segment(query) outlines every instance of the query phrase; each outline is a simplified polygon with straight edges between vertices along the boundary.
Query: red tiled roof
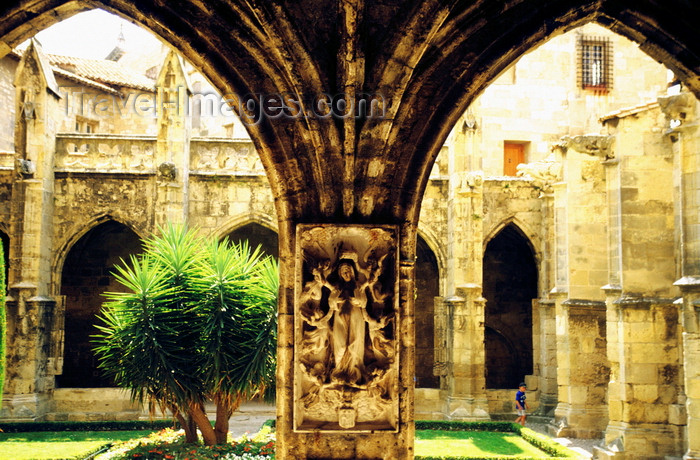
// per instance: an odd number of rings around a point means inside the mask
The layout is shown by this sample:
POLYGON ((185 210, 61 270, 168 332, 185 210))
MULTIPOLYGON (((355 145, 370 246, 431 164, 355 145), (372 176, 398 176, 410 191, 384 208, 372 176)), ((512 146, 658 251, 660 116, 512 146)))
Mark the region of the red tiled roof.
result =
POLYGON ((607 114, 599 118, 600 123, 613 119, 618 118, 623 118, 628 116, 633 115, 655 108, 659 105, 657 101, 653 101, 646 103, 642 104, 632 107, 620 109, 607 114))
POLYGON ((106 60, 101 60, 55 55, 48 55, 49 62, 52 66, 57 67, 82 77, 108 85, 118 86, 151 91, 155 89, 155 81, 149 78, 144 75, 140 75, 122 66, 117 62, 106 60))

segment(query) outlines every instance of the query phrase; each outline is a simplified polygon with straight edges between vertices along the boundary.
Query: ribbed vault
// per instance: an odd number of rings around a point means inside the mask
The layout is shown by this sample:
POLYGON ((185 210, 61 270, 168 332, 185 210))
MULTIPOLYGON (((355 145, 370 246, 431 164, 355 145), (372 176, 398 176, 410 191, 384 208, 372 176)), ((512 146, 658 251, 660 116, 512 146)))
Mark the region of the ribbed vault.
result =
POLYGON ((0 7, 0 52, 18 44, 39 30, 87 8, 100 7, 137 21, 176 47, 225 94, 290 94, 298 96, 363 92, 381 95, 387 103, 385 117, 368 119, 307 117, 264 119, 248 128, 271 180, 281 222, 317 221, 417 223, 421 197, 433 160, 455 121, 473 99, 495 77, 522 54, 552 36, 589 21, 596 21, 641 44, 641 48, 676 72, 694 93, 700 96, 700 38, 697 26, 700 5, 684 0, 551 0, 489 1, 388 0, 365 2, 358 0, 253 1, 227 0, 164 2, 160 0, 85 2, 68 2, 60 0, 6 0, 0 7))
POLYGON ((256 96, 284 95, 301 102, 299 108, 309 113, 308 99, 326 95, 365 93, 382 101, 383 116, 365 117, 300 116, 264 117, 247 127, 268 175, 279 218, 280 292, 278 307, 278 389, 277 450, 282 453, 305 448, 307 458, 324 458, 330 453, 336 458, 377 458, 378 448, 386 458, 411 458, 413 442, 413 396, 415 361, 415 322, 416 235, 421 200, 432 165, 451 128, 472 100, 497 76, 524 53, 553 36, 588 22, 595 21, 639 43, 642 49, 677 73, 690 90, 700 97, 700 2, 688 0, 303 0, 103 0, 94 2, 57 0, 4 0, 0 5, 0 56, 49 25, 89 8, 102 8, 136 21, 172 44, 225 95, 256 96), (313 431, 294 431, 295 356, 295 316, 298 268, 304 267, 295 251, 297 223, 393 224, 390 240, 398 241, 395 277, 398 370, 393 401, 400 405, 390 430, 326 436, 313 431))

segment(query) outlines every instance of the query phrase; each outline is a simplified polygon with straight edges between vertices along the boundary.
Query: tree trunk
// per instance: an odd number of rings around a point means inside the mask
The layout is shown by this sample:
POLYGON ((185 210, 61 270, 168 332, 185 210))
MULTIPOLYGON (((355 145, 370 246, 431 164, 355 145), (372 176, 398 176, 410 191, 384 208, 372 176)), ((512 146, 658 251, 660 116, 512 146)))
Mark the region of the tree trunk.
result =
POLYGON ((202 434, 203 441, 206 446, 211 446, 216 444, 216 436, 213 428, 205 413, 203 405, 200 403, 190 403, 190 415, 196 424, 202 434))
POLYGON ((173 409, 173 413, 184 430, 185 431, 186 443, 198 443, 199 439, 198 438, 197 428, 192 417, 188 414, 185 418, 179 411, 173 409))
POLYGON ((217 398, 216 405, 216 417, 215 426, 216 440, 217 444, 222 444, 226 443, 229 430, 229 420, 233 412, 230 408, 230 405, 225 398, 217 398))
POLYGON ((229 430, 229 420, 234 411, 237 410, 241 402, 241 396, 238 394, 234 396, 225 394, 217 393, 214 398, 217 410, 216 414, 215 429, 218 444, 222 444, 226 443, 229 430))

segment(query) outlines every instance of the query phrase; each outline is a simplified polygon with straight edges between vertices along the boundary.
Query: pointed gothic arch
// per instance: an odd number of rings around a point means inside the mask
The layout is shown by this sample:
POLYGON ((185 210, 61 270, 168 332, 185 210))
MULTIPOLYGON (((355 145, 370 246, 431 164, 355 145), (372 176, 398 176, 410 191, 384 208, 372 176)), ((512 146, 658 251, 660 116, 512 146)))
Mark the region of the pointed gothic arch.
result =
POLYGON ((115 265, 127 259, 129 255, 141 252, 141 241, 138 235, 128 227, 114 220, 104 220, 84 233, 68 250, 61 273, 60 292, 65 298, 63 372, 55 378, 57 387, 98 387, 113 386, 111 380, 103 377, 97 367, 97 362, 92 351, 90 336, 95 333, 96 317, 104 300, 102 294, 107 291, 118 291, 123 289, 116 281, 112 274, 115 265))
POLYGON ((440 272, 437 258, 434 251, 419 234, 417 240, 415 273, 416 295, 415 303, 416 319, 416 386, 424 388, 439 388, 439 378, 433 374, 434 360, 434 338, 435 334, 434 321, 434 298, 438 296, 440 291, 440 272))
POLYGON ((508 223, 486 245, 483 261, 483 295, 486 300, 485 321, 486 388, 491 389, 516 388, 525 376, 533 373, 532 299, 537 298, 538 268, 530 242, 516 225, 508 223))
POLYGON ((251 249, 260 246, 264 254, 273 256, 275 259, 279 259, 279 240, 277 232, 273 230, 269 227, 255 221, 250 221, 236 227, 228 232, 225 236, 233 243, 237 243, 241 241, 247 240, 251 249))

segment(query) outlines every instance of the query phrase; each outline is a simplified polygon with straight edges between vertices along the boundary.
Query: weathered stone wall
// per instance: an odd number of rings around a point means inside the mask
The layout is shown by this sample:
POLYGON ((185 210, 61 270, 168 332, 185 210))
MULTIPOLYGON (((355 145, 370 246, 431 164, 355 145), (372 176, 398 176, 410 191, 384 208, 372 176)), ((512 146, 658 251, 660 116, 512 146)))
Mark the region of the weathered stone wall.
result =
POLYGON ((550 146, 559 141, 561 136, 596 133, 600 131, 599 118, 614 110, 653 100, 665 91, 667 80, 666 69, 644 53, 640 53, 635 43, 596 24, 587 24, 568 33, 555 37, 521 57, 516 64, 493 82, 471 106, 478 124, 485 132, 483 138, 483 170, 488 175, 503 175, 503 141, 525 142, 526 162, 542 160, 550 154, 550 146), (612 67, 613 79, 612 90, 604 94, 595 94, 577 87, 577 69, 576 41, 579 35, 609 38, 614 53, 612 67))
POLYGON ((60 105, 63 116, 57 131, 67 133, 77 132, 88 133, 86 125, 90 125, 90 133, 109 133, 155 135, 158 111, 163 109, 156 97, 155 91, 140 90, 124 87, 114 90, 110 88, 96 88, 95 86, 59 76, 57 82, 61 91, 62 99, 60 105))
POLYGON ((519 178, 496 177, 492 178, 486 177, 484 185, 484 207, 483 211, 484 239, 484 247, 492 237, 507 224, 512 223, 518 227, 528 239, 536 256, 540 257, 542 240, 541 230, 542 222, 542 205, 538 190, 534 187, 531 181, 519 178))
POLYGON ((228 176, 206 175, 196 176, 192 175, 190 183, 189 218, 190 223, 197 226, 204 232, 224 237, 224 230, 229 229, 232 222, 237 221, 243 223, 247 221, 258 221, 263 215, 270 220, 274 220, 275 212, 274 205, 266 176, 228 176))
POLYGON ((92 174, 86 173, 82 174, 58 173, 56 180, 56 210, 54 224, 56 248, 63 253, 68 250, 75 240, 98 222, 106 217, 125 224, 141 236, 146 236, 154 230, 152 209, 154 205, 155 188, 156 184, 153 175, 130 175, 92 174))

